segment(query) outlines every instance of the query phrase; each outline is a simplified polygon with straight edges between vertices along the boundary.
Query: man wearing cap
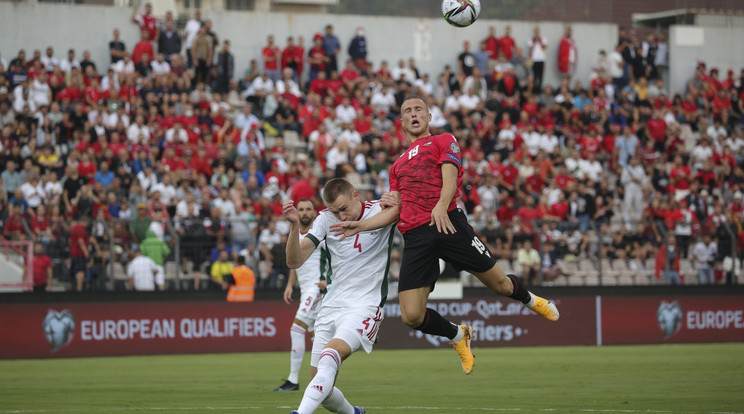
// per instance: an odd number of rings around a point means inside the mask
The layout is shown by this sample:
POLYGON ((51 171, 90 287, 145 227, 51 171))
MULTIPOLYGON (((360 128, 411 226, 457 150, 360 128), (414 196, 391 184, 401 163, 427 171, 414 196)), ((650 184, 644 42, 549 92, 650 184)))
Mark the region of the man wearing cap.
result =
POLYGON ((137 210, 136 217, 130 221, 129 228, 133 243, 139 243, 146 238, 147 231, 152 223, 152 219, 147 214, 147 206, 144 202, 137 205, 137 210))
POLYGON ((308 82, 315 80, 319 72, 325 72, 327 64, 331 60, 325 55, 325 51, 323 47, 323 43, 324 37, 320 33, 316 33, 313 38, 313 48, 308 53, 310 68, 310 72, 308 82))

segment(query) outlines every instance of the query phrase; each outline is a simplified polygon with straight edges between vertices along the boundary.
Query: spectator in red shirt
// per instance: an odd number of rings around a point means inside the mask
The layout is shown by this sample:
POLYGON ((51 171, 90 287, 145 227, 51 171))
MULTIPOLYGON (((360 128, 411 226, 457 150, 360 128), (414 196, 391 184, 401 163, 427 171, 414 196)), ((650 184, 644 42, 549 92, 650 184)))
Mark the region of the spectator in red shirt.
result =
POLYGON ((310 72, 309 79, 311 83, 317 76, 320 71, 325 71, 326 65, 330 60, 325 54, 323 46, 323 36, 318 32, 313 39, 314 46, 308 53, 310 65, 310 72))
POLYGON ((23 208, 21 205, 15 205, 11 203, 8 207, 10 214, 4 222, 3 233, 6 238, 12 240, 26 240, 26 235, 23 223, 23 218, 22 214, 23 208))
POLYGON ((507 60, 511 60, 513 56, 514 50, 516 43, 510 34, 511 30, 511 27, 507 25, 505 28, 505 34, 499 40, 499 45, 500 51, 504 56, 507 60))
POLYGON ((503 205, 499 207, 496 213, 497 218, 502 227, 506 227, 511 226, 514 217, 517 213, 514 204, 514 198, 508 197, 503 205))
MULTIPOLYGON (((138 2, 134 2, 135 5, 133 9, 132 20, 135 23, 139 25, 140 31, 148 32, 148 39, 153 40, 158 39, 159 29, 157 19, 156 17, 152 15, 152 7, 151 3, 145 4, 145 13, 137 15, 137 6, 138 2)), ((154 56, 152 53, 150 56, 154 56)))
POLYGON ((44 252, 43 245, 38 242, 34 244, 34 253, 32 265, 33 271, 33 292, 47 292, 51 290, 52 282, 52 263, 50 258, 44 252))
POLYGON ((296 82, 298 82, 298 76, 300 61, 302 57, 299 53, 300 51, 298 47, 294 44, 294 40, 292 36, 287 37, 287 45, 282 52, 281 57, 281 66, 282 70, 286 68, 290 68, 293 72, 292 79, 296 82))
POLYGON ((494 26, 489 26, 489 33, 488 38, 484 39, 485 45, 485 49, 487 53, 488 57, 488 65, 487 69, 488 73, 492 73, 493 69, 497 62, 498 58, 500 45, 499 44, 499 40, 496 36, 496 30, 494 26))
POLYGON ((272 34, 267 37, 267 45, 262 50, 262 56, 264 63, 264 73, 266 73, 273 82, 277 82, 280 78, 280 69, 279 67, 280 61, 283 57, 279 47, 274 44, 274 38, 272 34))
POLYGON ((671 185, 674 189, 675 193, 675 200, 680 200, 688 195, 689 193, 692 176, 691 170, 689 166, 683 164, 683 160, 681 154, 674 157, 674 164, 670 172, 670 177, 671 185))
POLYGON ((135 46, 132 52, 131 57, 132 62, 136 65, 142 61, 142 55, 146 53, 149 57, 155 56, 154 49, 150 41, 149 35, 147 31, 143 30, 141 33, 141 40, 135 46))
POLYGON ((90 247, 90 237, 86 229, 89 218, 82 215, 79 219, 74 221, 70 230, 69 251, 71 262, 70 272, 76 283, 76 290, 81 291, 83 290, 86 273, 89 267, 90 247))
POLYGON ((652 118, 647 121, 646 126, 647 133, 650 138, 655 142, 655 147, 657 151, 661 152, 665 152, 666 137, 666 133, 667 125, 658 111, 654 111, 652 118))
POLYGON ((559 193, 558 201, 550 206, 550 214, 557 217, 559 221, 563 222, 566 220, 570 207, 569 203, 566 199, 564 191, 559 193))
POLYGON ((539 219, 539 215, 535 206, 535 200, 532 196, 528 196, 525 201, 525 204, 518 209, 515 215, 520 218, 522 225, 527 228, 529 232, 534 233, 534 229, 533 222, 539 219))

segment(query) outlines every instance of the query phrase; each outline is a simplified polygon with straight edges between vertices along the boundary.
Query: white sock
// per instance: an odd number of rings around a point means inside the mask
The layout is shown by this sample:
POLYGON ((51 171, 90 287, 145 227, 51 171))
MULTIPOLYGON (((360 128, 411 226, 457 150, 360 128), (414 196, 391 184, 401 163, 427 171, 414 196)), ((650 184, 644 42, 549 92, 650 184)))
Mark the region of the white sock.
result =
POLYGON ((336 413, 343 414, 354 414, 354 409, 352 405, 346 400, 344 395, 339 388, 334 387, 332 390, 330 395, 322 402, 322 406, 329 411, 336 413))
POLYGON ((322 353, 317 368, 317 373, 305 390, 302 400, 297 411, 301 414, 312 414, 328 396, 334 387, 334 383, 336 375, 341 364, 341 359, 339 353, 335 350, 331 348, 325 348, 322 353))
POLYGON ((534 295, 531 294, 531 292, 529 292, 530 296, 530 301, 524 304, 527 308, 531 309, 534 307, 535 303, 534 295))
POLYGON ((299 375, 305 351, 305 329, 296 324, 293 324, 290 330, 291 343, 290 366, 290 373, 287 380, 297 385, 299 382, 299 375))
POLYGON ((463 339, 464 335, 464 331, 462 327, 463 326, 458 326, 458 332, 455 337, 450 341, 454 343, 456 343, 455 344, 459 342, 463 339))

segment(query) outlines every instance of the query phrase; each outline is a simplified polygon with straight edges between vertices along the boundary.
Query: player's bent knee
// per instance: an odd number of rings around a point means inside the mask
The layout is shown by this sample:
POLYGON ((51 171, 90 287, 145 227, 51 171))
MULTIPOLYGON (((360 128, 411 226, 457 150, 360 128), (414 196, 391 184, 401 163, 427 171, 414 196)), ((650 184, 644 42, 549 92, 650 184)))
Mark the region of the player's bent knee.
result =
POLYGON ((341 339, 337 338, 333 338, 326 344, 325 348, 329 348, 333 349, 337 351, 342 360, 344 360, 350 355, 352 351, 352 346, 355 344, 349 344, 345 341, 341 339))
POLYGON ((425 312, 413 312, 401 310, 401 318, 404 324, 414 329, 418 327, 423 323, 425 316, 425 312))

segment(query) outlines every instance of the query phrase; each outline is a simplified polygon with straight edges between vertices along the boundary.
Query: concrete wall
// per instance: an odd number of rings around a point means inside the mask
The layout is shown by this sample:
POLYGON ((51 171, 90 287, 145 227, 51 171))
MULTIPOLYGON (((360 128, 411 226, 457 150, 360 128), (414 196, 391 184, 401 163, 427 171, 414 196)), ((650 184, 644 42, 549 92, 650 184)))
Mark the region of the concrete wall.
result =
MULTIPOLYGON (((332 23, 342 44, 341 63, 346 59, 346 48, 358 25, 367 29, 369 57, 376 65, 384 58, 393 64, 399 59, 416 58, 419 69, 437 75, 445 64, 455 65, 457 56, 461 52, 463 40, 471 41, 471 50, 477 50, 478 41, 487 36, 488 26, 495 25, 500 36, 506 24, 512 24, 512 34, 520 47, 526 48, 526 41, 536 23, 481 20, 468 28, 460 29, 449 26, 442 19, 429 19, 317 14, 294 14, 222 11, 205 13, 205 18, 210 18, 220 39, 230 39, 236 59, 236 74, 242 73, 252 58, 260 59, 260 51, 265 42, 266 34, 273 33, 282 48, 288 35, 303 35, 308 46, 313 34, 322 30, 327 23, 332 23)), ((21 48, 25 48, 29 57, 34 49, 43 49, 49 45, 54 47, 58 58, 64 57, 68 48, 75 47, 79 59, 83 49, 89 49, 100 70, 108 65, 109 59, 107 47, 113 28, 118 26, 129 51, 138 39, 137 26, 130 22, 131 8, 54 4, 31 4, 0 1, 0 55, 9 60, 21 48)), ((578 78, 586 81, 600 49, 609 49, 617 42, 617 27, 613 24, 598 24, 576 23, 573 27, 579 50, 578 78)), ((555 60, 559 41, 564 29, 564 23, 539 22, 541 29, 549 44, 545 81, 549 84, 558 84, 555 60)))
POLYGON ((744 37, 744 28, 728 28, 685 26, 675 26, 670 27, 669 33, 670 49, 670 64, 675 70, 670 72, 670 84, 672 93, 678 92, 683 93, 686 87, 687 82, 691 79, 698 62, 703 61, 708 69, 716 66, 719 70, 719 79, 724 79, 728 70, 732 68, 737 76, 744 65, 744 47, 741 42, 744 37))

